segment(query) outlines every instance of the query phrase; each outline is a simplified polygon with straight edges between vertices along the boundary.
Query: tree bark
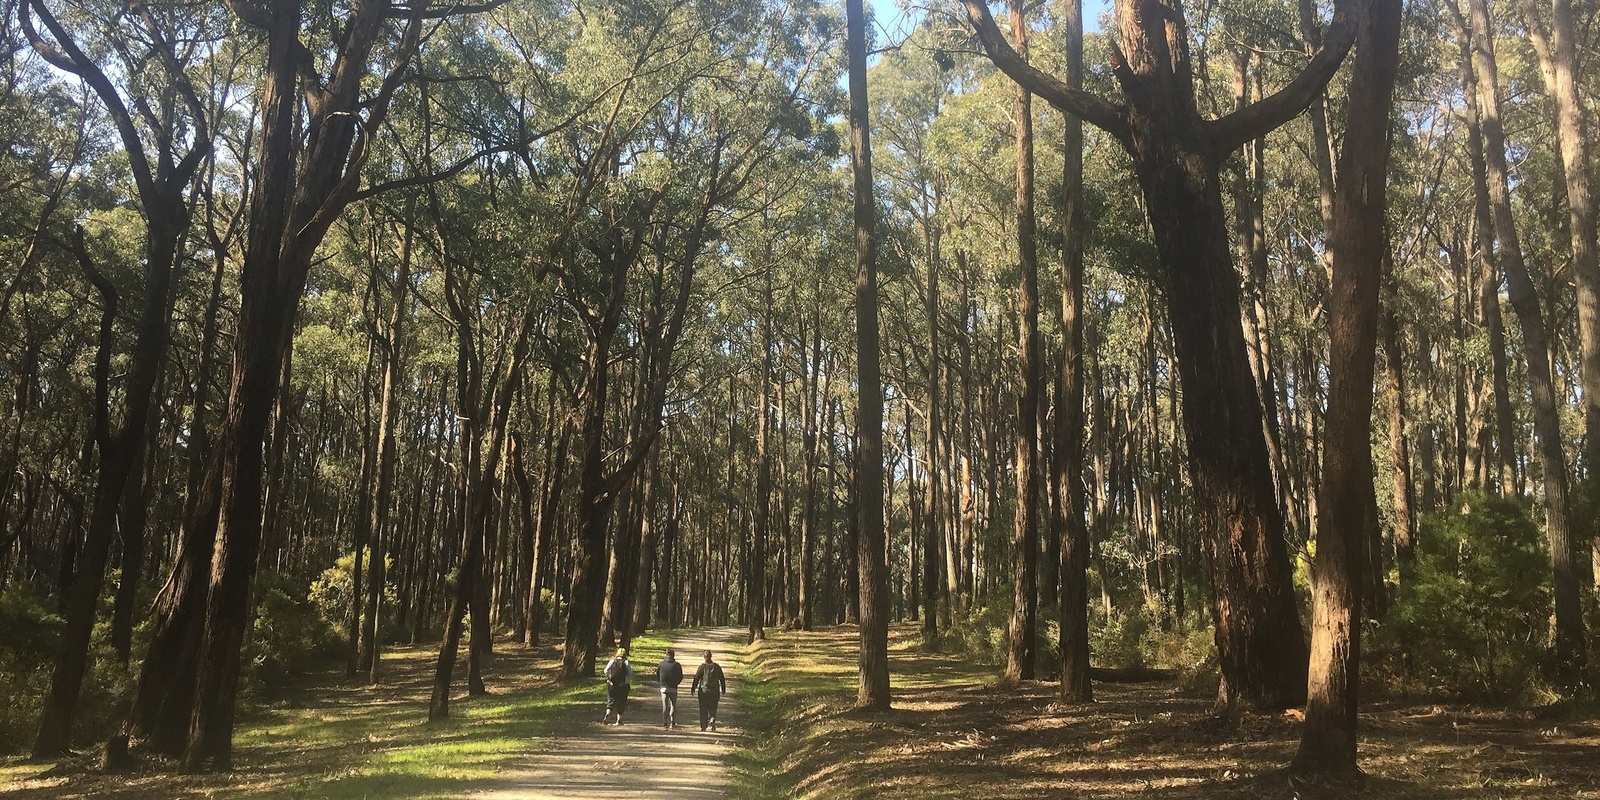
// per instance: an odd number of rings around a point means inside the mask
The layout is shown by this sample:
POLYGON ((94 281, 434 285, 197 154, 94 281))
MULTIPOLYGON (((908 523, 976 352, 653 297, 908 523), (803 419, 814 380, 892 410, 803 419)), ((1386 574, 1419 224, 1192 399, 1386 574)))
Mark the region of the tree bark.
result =
POLYGON ((384 366, 377 419, 377 444, 374 499, 368 524, 371 532, 371 551, 360 667, 366 671, 369 683, 377 684, 380 678, 382 602, 386 578, 386 537, 394 482, 397 453, 396 420, 399 405, 396 393, 402 374, 407 320, 414 225, 409 213, 404 223, 399 266, 393 278, 389 323, 383 344, 384 366))
POLYGON ((1350 94, 1351 99, 1333 213, 1330 378, 1321 508, 1317 525, 1313 588, 1312 640, 1305 723, 1294 767, 1301 772, 1355 774, 1363 575, 1367 565, 1368 513, 1372 487, 1371 419, 1380 291, 1387 243, 1386 221, 1390 118, 1398 55, 1402 7, 1401 0, 1367 0, 1359 25, 1350 94))
MULTIPOLYGON (((130 477, 140 466, 156 387, 161 377, 171 337, 171 316, 176 293, 179 243, 190 224, 189 182, 211 151, 209 126, 177 55, 146 11, 141 26, 179 101, 161 105, 166 124, 188 126, 191 134, 188 151, 179 157, 165 139, 148 148, 123 97, 104 72, 40 0, 28 0, 18 6, 18 21, 28 41, 47 62, 82 79, 107 109, 125 151, 145 217, 146 236, 144 266, 145 304, 141 310, 126 374, 122 405, 114 431, 110 427, 110 395, 100 392, 96 411, 103 432, 98 438, 99 463, 93 499, 71 590, 64 596, 64 624, 32 754, 35 759, 65 755, 71 743, 72 722, 90 661, 89 646, 111 546, 130 477), (51 38, 41 36, 32 22, 37 15, 51 38), (177 120, 181 108, 189 114, 186 124, 177 120)), ((90 266, 88 253, 80 238, 75 246, 82 264, 90 266)))
MULTIPOLYGON (((1016 191, 1019 268, 1021 273, 1018 316, 1019 386, 1017 399, 1015 477, 1016 481, 1016 514, 1013 538, 1013 607, 1009 628, 1009 643, 1005 680, 1013 684, 1034 678, 1034 645, 1037 611, 1037 584, 1040 507, 1038 423, 1042 378, 1038 324, 1038 271, 1034 205, 1033 147, 1031 97, 1027 89, 1018 84, 1013 105, 1017 179, 1016 191)), ((1025 62, 1028 57, 1028 35, 1022 0, 1009 0, 1013 41, 1018 54, 1025 62)))
POLYGON ((773 320, 772 266, 769 251, 763 283, 763 315, 761 325, 762 351, 759 370, 756 379, 759 384, 757 412, 756 457, 757 467, 752 544, 748 582, 747 637, 750 645, 765 639, 767 548, 770 533, 772 494, 772 461, 769 444, 769 421, 772 398, 773 320))
MULTIPOLYGON (((1552 0, 1551 23, 1548 32, 1539 18, 1535 0, 1523 0, 1527 27, 1540 61, 1542 74, 1556 109, 1556 130, 1567 198, 1570 242, 1577 301, 1582 404, 1585 427, 1582 453, 1588 476, 1584 488, 1591 509, 1600 506, 1600 260, 1596 240, 1596 214, 1590 192, 1588 131, 1576 78, 1578 73, 1577 38, 1572 0, 1552 0)), ((1587 525, 1596 558, 1591 566, 1595 588, 1600 591, 1600 516, 1587 525)))
POLYGON ((865 17, 862 0, 845 0, 847 27, 848 91, 854 203, 853 210, 856 273, 857 425, 859 439, 855 454, 855 519, 858 527, 856 549, 859 574, 860 651, 857 708, 885 711, 890 705, 887 623, 888 588, 883 509, 883 399, 880 366, 875 221, 866 71, 865 17))
POLYGON ((1584 628, 1576 571, 1576 555, 1570 527, 1567 466, 1562 446, 1558 408, 1551 363, 1553 355, 1550 335, 1531 274, 1525 262, 1511 206, 1505 135, 1501 121, 1495 48, 1486 0, 1470 0, 1474 60, 1488 178, 1488 188, 1500 262, 1510 299, 1523 331, 1523 347, 1532 398, 1534 425, 1543 474, 1546 529, 1553 575, 1556 670, 1561 681, 1576 682, 1584 664, 1584 628))
MULTIPOLYGON (((1059 498, 1055 525, 1062 540, 1062 557, 1059 649, 1061 677, 1060 698, 1067 703, 1087 703, 1093 700, 1090 668, 1087 580, 1089 533, 1086 523, 1087 497, 1083 479, 1085 414, 1084 357, 1084 237, 1087 232, 1083 201, 1083 121, 1066 112, 1064 120, 1063 206, 1061 216, 1063 247, 1061 271, 1062 300, 1058 310, 1063 349, 1055 397, 1053 479, 1059 498)), ((1070 87, 1081 90, 1083 73, 1083 29, 1081 0, 1063 0, 1061 23, 1065 36, 1065 83, 1070 87)))
POLYGON ((1118 2, 1118 37, 1111 64, 1128 103, 1117 107, 1032 67, 1007 44, 981 0, 964 0, 964 7, 991 59, 1009 76, 1053 104, 1109 131, 1132 156, 1154 232, 1166 296, 1182 300, 1169 303, 1177 362, 1184 389, 1183 410, 1190 468, 1215 596, 1212 608, 1224 684, 1221 699, 1244 698, 1260 708, 1282 708, 1304 698, 1307 650, 1294 604, 1290 570, 1261 421, 1261 410, 1242 330, 1237 274, 1232 263, 1218 173, 1219 162, 1239 146, 1275 128, 1311 104, 1326 85, 1354 39, 1347 1, 1338 4, 1327 41, 1295 79, 1278 92, 1217 120, 1203 121, 1196 109, 1186 27, 1181 11, 1160 4, 1118 2))

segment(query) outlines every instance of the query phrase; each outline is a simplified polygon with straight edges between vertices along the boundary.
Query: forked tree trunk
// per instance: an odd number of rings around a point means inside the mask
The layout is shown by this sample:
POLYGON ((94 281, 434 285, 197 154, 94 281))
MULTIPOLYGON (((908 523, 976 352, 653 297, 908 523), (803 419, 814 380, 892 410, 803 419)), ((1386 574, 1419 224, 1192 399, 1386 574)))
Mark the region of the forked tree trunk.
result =
POLYGON ((989 56, 1009 76, 1053 104, 1111 132, 1131 155, 1145 199, 1162 268, 1162 286, 1175 302, 1169 303, 1176 359, 1183 387, 1183 409, 1190 470, 1214 593, 1213 614, 1226 703, 1238 696, 1261 708, 1284 708, 1304 698, 1307 649, 1294 602, 1290 570, 1261 420, 1261 410, 1242 330, 1237 276, 1230 253, 1218 171, 1221 161, 1241 145, 1283 124, 1316 100, 1349 48, 1354 35, 1345 2, 1338 5, 1327 42, 1285 89, 1214 121, 1202 120, 1196 107, 1183 10, 1174 3, 1117 2, 1118 32, 1111 65, 1126 97, 1126 106, 1114 106, 1031 66, 1006 43, 982 0, 962 2, 989 56))
POLYGON ((1585 662, 1584 627, 1578 587, 1576 562, 1569 515, 1568 478, 1553 375, 1551 337, 1534 282, 1525 262, 1511 206, 1505 136, 1500 113, 1494 40, 1486 0, 1470 0, 1474 61, 1488 179, 1488 188, 1501 269, 1505 277, 1510 301, 1522 327, 1524 356, 1530 384, 1537 448, 1543 472, 1546 530, 1553 575, 1556 669, 1560 680, 1575 684, 1585 662))
MULTIPOLYGON (((1569 231, 1576 289, 1579 330, 1580 378, 1585 427, 1583 458, 1588 474, 1585 489, 1592 509, 1600 502, 1600 255, 1597 251, 1596 215, 1589 187, 1588 128, 1584 116, 1583 101, 1577 87, 1577 37, 1572 0, 1552 0, 1551 23, 1548 32, 1540 19, 1535 0, 1523 0, 1527 27, 1540 61, 1542 74, 1556 109, 1556 129, 1569 213, 1569 231)), ((1595 589, 1600 591, 1600 514, 1587 525, 1595 558, 1590 568, 1595 589)))
MULTIPOLYGON (((179 244, 190 223, 189 183, 211 151, 209 127, 194 89, 187 79, 175 48, 166 41, 148 15, 140 27, 149 38, 152 59, 166 66, 172 102, 159 104, 165 118, 156 124, 187 127, 191 135, 188 152, 179 157, 162 137, 148 148, 120 91, 42 2, 27 0, 18 6, 18 20, 25 37, 44 60, 79 77, 104 105, 120 137, 145 217, 144 306, 140 312, 123 387, 123 403, 113 431, 109 393, 97 392, 99 461, 94 492, 71 590, 63 593, 64 622, 32 752, 33 758, 50 758, 66 754, 71 743, 72 723, 90 662, 90 643, 110 550, 125 497, 141 501, 143 492, 127 493, 130 477, 140 468, 150 422, 155 416, 151 407, 171 339, 171 316, 176 294, 179 244), (36 15, 49 36, 41 36, 32 21, 36 15), (190 115, 186 125, 178 119, 180 109, 190 115)), ((89 257, 80 240, 76 249, 87 267, 89 257)), ((149 111, 141 98, 137 107, 149 111)))
POLYGON ((384 367, 377 418, 377 444, 374 498, 368 523, 371 534, 371 550, 365 606, 365 626, 362 633, 360 668, 366 672, 370 683, 377 684, 380 678, 382 601, 386 579, 385 548, 393 546, 386 541, 397 454, 396 423, 399 402, 396 393, 402 374, 407 304, 410 294, 410 275, 414 229, 413 220, 408 213, 401 245, 400 261, 392 286, 390 315, 386 339, 383 343, 384 367))

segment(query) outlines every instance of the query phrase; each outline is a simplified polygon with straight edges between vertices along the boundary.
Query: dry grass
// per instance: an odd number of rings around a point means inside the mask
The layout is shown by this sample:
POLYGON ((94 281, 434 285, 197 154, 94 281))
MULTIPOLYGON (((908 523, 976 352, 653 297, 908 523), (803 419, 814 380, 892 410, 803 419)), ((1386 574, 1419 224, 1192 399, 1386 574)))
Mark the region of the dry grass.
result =
POLYGON ((1058 797, 1207 799, 1214 798, 1600 798, 1600 728, 1593 719, 1542 721, 1533 714, 1469 707, 1376 703, 1364 707, 1361 755, 1367 778, 1360 786, 1294 784, 1282 769, 1298 743, 1299 724, 1293 717, 1249 715, 1232 722, 1212 715, 1210 698, 1162 685, 1095 685, 1097 702, 1088 706, 1058 705, 1053 684, 1037 683, 1001 689, 996 671, 950 656, 922 651, 915 628, 897 626, 891 634, 894 710, 880 715, 854 712, 857 633, 851 627, 806 634, 775 632, 756 654, 770 707, 761 722, 768 735, 744 770, 770 772, 766 781, 746 780, 765 794, 819 797, 1010 798, 1058 797))

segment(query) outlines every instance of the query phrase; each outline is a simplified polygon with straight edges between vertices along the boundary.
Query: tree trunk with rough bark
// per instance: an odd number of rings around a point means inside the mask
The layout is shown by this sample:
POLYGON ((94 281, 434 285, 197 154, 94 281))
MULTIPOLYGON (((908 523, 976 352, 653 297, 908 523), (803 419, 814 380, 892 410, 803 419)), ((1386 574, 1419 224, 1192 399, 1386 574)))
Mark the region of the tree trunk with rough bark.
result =
POLYGON ((1369 501, 1373 492, 1371 436, 1375 357, 1383 267, 1387 251, 1386 196, 1391 106, 1398 61, 1402 0, 1367 0, 1359 21, 1346 134, 1340 159, 1331 244, 1332 255, 1330 380, 1320 519, 1317 523, 1313 585, 1312 640, 1305 723, 1294 765, 1297 771, 1322 774, 1355 774, 1363 575, 1367 567, 1369 501))
POLYGON ((849 114, 854 200, 853 211, 856 267, 857 433, 859 438, 855 453, 855 492, 856 558, 859 577, 859 621, 860 643, 857 708, 886 711, 890 705, 888 650, 888 576, 883 505, 883 399, 880 367, 875 219, 866 74, 866 23, 862 0, 846 0, 849 114))
POLYGON ((1559 410, 1553 375, 1551 337, 1532 276, 1526 264, 1512 211, 1505 136, 1501 119, 1495 46, 1486 0, 1470 0, 1471 26, 1473 33, 1473 62, 1478 84, 1480 118, 1488 176, 1488 190, 1500 264, 1512 306, 1522 327, 1524 356, 1531 390, 1534 426, 1543 475, 1546 530, 1553 575, 1556 670, 1561 681, 1576 682, 1584 664, 1584 624, 1577 580, 1576 557, 1569 515, 1569 479, 1560 430, 1559 410))
POLYGON ((1169 298, 1183 298, 1169 304, 1177 365, 1183 387, 1183 415, 1194 494, 1214 591, 1213 614, 1226 703, 1239 696, 1260 708, 1284 708, 1304 698, 1307 651, 1292 592, 1291 573, 1261 420, 1261 410, 1242 330, 1237 274, 1232 262, 1218 172, 1221 161, 1243 144, 1275 129, 1316 100, 1354 40, 1347 0, 1338 4, 1327 41, 1295 79, 1278 92, 1216 120, 1202 120, 1196 108, 1186 26, 1181 9, 1159 3, 1117 2, 1118 31, 1111 66, 1128 102, 1116 107, 1031 66, 1008 45, 982 0, 962 2, 986 51, 1002 71, 1054 105, 1110 132, 1133 158, 1162 266, 1161 283, 1169 298))
MULTIPOLYGON (((1063 206, 1061 216, 1063 255, 1061 270, 1062 301, 1058 308, 1058 322, 1063 341, 1062 362, 1057 377, 1053 447, 1053 480, 1059 499, 1055 525, 1062 540, 1059 664, 1061 672, 1060 698, 1068 703, 1087 703, 1093 700, 1090 670, 1087 579, 1089 532, 1086 524, 1087 496, 1082 474, 1084 466, 1085 397, 1084 376, 1084 239, 1087 232, 1083 201, 1083 121, 1067 112, 1064 122, 1063 206)), ((1065 30, 1065 83, 1070 87, 1081 90, 1083 70, 1082 0, 1064 0, 1061 24, 1065 30)))
MULTIPOLYGON (((1013 683, 1034 678, 1034 644, 1038 603, 1037 588, 1040 508, 1038 421, 1043 372, 1041 363, 1038 324, 1038 267, 1034 204, 1034 171, 1031 96, 1027 89, 1018 84, 1013 105, 1017 170, 1016 183, 1018 255, 1021 275, 1018 313, 1019 387, 1017 398, 1015 474, 1016 486, 1016 514, 1013 537, 1013 609, 1010 618, 1006 681, 1013 683)), ((1028 59, 1028 33, 1022 0, 1009 0, 1012 39, 1020 59, 1028 59)))

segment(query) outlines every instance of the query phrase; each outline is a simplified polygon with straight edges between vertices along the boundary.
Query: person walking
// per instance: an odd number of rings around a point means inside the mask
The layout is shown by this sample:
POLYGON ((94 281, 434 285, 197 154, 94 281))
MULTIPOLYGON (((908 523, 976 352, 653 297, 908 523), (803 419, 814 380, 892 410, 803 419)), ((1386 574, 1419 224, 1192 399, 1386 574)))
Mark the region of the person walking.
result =
POLYGON ((705 732, 709 726, 712 731, 716 731, 716 718, 718 703, 721 695, 726 692, 726 681, 722 668, 714 662, 712 650, 705 650, 704 660, 695 673, 691 685, 691 693, 697 695, 700 714, 700 729, 705 732))
POLYGON ((630 663, 627 658, 627 648, 619 648, 614 657, 607 662, 604 669, 607 688, 606 712, 602 724, 609 723, 619 727, 622 723, 622 714, 626 709, 632 672, 630 663), (614 713, 615 721, 611 721, 614 713))
POLYGON ((678 689, 684 676, 681 665, 675 660, 675 649, 669 648, 657 669, 657 679, 662 697, 663 729, 675 729, 675 711, 678 689))

